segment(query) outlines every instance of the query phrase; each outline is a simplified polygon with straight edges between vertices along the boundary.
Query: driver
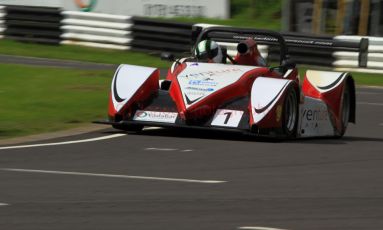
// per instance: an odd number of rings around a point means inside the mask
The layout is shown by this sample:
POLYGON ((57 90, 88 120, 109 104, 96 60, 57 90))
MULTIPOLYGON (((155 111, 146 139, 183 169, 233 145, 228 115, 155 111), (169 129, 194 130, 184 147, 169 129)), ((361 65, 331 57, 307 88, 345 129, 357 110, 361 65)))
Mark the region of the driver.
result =
POLYGON ((224 63, 224 57, 223 52, 221 48, 218 44, 218 43, 212 40, 204 40, 200 42, 199 42, 195 50, 195 54, 196 58, 200 61, 205 61, 209 63, 224 63))

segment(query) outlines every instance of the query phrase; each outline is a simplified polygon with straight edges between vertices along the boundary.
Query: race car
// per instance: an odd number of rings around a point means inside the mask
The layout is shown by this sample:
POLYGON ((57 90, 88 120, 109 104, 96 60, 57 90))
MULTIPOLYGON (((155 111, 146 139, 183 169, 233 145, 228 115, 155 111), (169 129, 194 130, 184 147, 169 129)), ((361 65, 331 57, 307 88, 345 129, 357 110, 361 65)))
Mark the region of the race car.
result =
POLYGON ((353 78, 349 73, 339 72, 308 70, 301 85, 297 66, 288 58, 288 48, 282 35, 274 31, 238 28, 212 27, 202 30, 196 40, 192 54, 196 54, 200 42, 219 36, 227 39, 238 41, 238 53, 235 58, 231 57, 224 51, 224 61, 219 63, 202 61, 194 56, 175 60, 173 56, 168 54, 162 56, 174 61, 166 76, 166 80, 160 80, 160 71, 156 68, 123 64, 119 66, 113 77, 109 99, 108 120, 97 122, 111 125, 115 128, 131 132, 140 132, 145 126, 208 129, 238 132, 251 135, 278 138, 290 138, 323 137, 327 136, 340 137, 344 135, 349 122, 355 122, 355 87, 353 78), (266 42, 280 47, 280 63, 273 67, 254 65, 247 61, 241 62, 241 57, 249 51, 252 40, 258 42, 266 42))

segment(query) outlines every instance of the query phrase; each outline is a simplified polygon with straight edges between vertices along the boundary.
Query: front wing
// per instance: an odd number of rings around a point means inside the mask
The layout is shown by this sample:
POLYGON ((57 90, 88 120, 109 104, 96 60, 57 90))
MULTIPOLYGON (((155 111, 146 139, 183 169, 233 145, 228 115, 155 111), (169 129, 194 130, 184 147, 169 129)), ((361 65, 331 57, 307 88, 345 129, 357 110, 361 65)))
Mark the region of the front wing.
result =
POLYGON ((158 94, 151 100, 150 104, 143 108, 136 108, 131 117, 127 119, 119 121, 108 120, 102 121, 97 121, 94 123, 107 124, 115 126, 134 125, 132 124, 138 125, 160 127, 172 127, 198 129, 206 129, 251 134, 255 134, 253 125, 252 129, 249 124, 249 113, 248 109, 249 97, 244 97, 240 98, 226 104, 217 109, 214 115, 193 120, 188 120, 186 121, 179 116, 176 105, 171 98, 167 90, 158 90, 158 94))

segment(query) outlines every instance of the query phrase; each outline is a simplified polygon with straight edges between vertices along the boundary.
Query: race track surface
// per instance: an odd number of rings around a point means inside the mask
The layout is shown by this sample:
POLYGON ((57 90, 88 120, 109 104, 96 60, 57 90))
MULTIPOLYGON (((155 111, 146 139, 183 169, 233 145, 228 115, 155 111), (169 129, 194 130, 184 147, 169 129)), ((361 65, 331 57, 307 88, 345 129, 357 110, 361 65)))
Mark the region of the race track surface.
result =
POLYGON ((344 139, 310 139, 279 142, 274 142, 225 133, 168 129, 148 129, 138 135, 127 135, 107 127, 105 130, 35 143, 28 143, 24 146, 13 148, 0 147, 0 229, 93 229, 172 230, 243 229, 336 230, 383 230, 383 89, 357 88, 357 125, 350 124, 344 139))

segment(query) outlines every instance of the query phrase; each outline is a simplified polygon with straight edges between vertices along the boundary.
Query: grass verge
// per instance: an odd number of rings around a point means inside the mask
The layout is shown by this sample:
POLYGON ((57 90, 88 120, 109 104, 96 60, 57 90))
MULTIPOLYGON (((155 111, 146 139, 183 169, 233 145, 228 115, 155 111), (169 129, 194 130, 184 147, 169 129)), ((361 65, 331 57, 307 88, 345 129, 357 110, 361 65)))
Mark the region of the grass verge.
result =
POLYGON ((86 47, 65 45, 56 46, 52 45, 45 45, 29 43, 25 43, 14 41, 3 39, 5 40, 0 40, 0 54, 24 56, 47 58, 70 60, 93 62, 101 63, 116 64, 126 63, 138 65, 146 65, 154 67, 159 67, 161 68, 168 67, 169 63, 165 61, 163 61, 158 57, 139 52, 128 51, 122 51, 106 49, 86 47))
POLYGON ((0 115, 0 139, 33 134, 60 130, 79 126, 98 118, 106 118, 107 101, 110 82, 114 71, 91 71, 34 67, 19 65, 0 64, 0 103, 2 108, 0 115))

